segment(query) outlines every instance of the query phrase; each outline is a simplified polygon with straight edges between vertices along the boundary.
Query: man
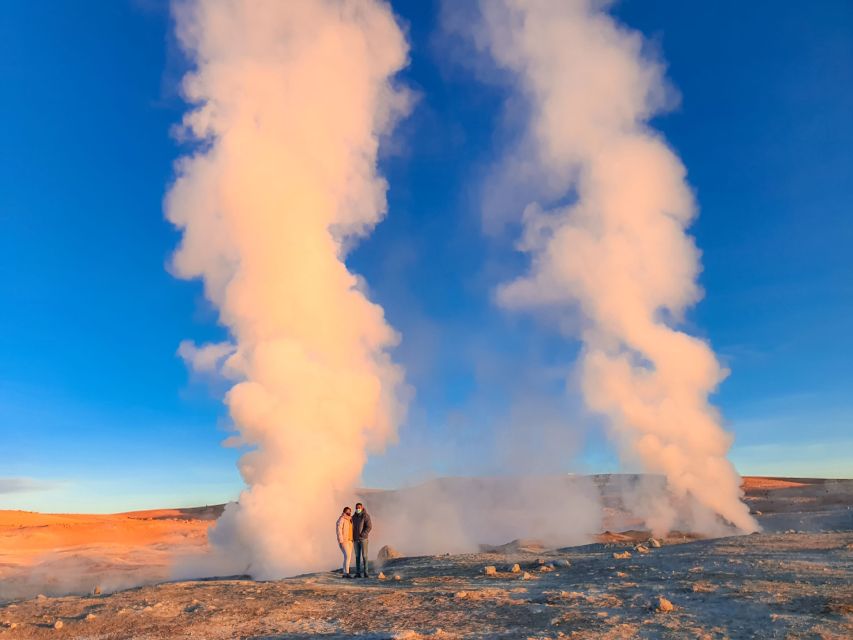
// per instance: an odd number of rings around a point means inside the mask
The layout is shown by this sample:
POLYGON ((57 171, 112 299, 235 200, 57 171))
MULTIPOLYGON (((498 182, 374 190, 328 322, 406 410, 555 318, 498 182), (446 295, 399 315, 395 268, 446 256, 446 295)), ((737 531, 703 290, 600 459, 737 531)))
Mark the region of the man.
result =
POLYGON ((362 503, 355 504, 355 515, 352 516, 352 527, 356 560, 356 578, 362 577, 369 578, 368 563, 368 537, 372 527, 371 518, 364 508, 362 503))
POLYGON ((343 555, 342 577, 347 578, 352 578, 350 571, 350 566, 353 550, 353 525, 351 517, 352 512, 349 507, 345 507, 337 521, 336 526, 336 530, 337 540, 343 555))

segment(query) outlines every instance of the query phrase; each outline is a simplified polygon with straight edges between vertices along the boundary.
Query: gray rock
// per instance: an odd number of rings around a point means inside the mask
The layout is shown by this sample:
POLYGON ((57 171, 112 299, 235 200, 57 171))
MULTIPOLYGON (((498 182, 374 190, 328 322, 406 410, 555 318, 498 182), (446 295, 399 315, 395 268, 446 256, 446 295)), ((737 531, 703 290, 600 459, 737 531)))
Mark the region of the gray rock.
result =
POLYGON ((492 553, 513 554, 523 552, 535 553, 544 551, 546 547, 541 541, 530 539, 517 539, 502 545, 494 545, 480 544, 479 549, 481 553, 492 553))
POLYGON ((380 564, 384 564, 390 560, 398 558, 403 557, 402 554, 392 547, 388 545, 384 545, 379 551, 377 555, 376 561, 380 564))

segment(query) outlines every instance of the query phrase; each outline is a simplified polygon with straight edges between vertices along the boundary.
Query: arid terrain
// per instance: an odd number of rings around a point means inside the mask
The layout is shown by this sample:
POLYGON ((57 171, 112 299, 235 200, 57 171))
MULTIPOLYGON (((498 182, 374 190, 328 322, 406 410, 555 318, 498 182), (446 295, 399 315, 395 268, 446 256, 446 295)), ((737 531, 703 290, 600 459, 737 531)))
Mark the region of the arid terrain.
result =
POLYGON ((220 511, 215 507, 93 516, 0 512, 0 637, 19 638, 347 638, 558 638, 706 637, 711 638, 853 638, 853 480, 746 478, 746 499, 764 529, 763 533, 707 540, 677 533, 656 541, 640 530, 599 533, 589 545, 549 550, 521 540, 476 554, 394 558, 381 568, 385 579, 343 580, 339 573, 325 572, 261 583, 240 577, 166 583, 170 557, 176 553, 203 553, 207 530, 220 511), (127 584, 149 585, 121 590, 127 584))

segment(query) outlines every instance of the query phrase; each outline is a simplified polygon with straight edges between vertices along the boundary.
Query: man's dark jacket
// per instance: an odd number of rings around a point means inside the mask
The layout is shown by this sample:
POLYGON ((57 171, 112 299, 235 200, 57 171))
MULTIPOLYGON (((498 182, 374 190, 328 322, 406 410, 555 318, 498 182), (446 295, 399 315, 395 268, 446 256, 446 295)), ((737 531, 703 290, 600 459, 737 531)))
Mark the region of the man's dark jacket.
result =
POLYGON ((357 511, 352 517, 353 537, 354 540, 359 541, 367 540, 372 527, 371 517, 364 509, 360 515, 357 511))

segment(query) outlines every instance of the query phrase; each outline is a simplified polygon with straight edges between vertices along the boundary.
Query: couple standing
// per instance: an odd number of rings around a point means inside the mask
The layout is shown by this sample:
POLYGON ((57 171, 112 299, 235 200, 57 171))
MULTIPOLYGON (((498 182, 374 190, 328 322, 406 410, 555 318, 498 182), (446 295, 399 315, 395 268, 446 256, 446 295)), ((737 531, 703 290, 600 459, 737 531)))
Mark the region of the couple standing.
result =
POLYGON ((370 515, 366 511, 362 503, 356 503, 354 516, 350 507, 345 507, 336 524, 337 540, 343 556, 343 578, 368 578, 368 537, 372 527, 370 515), (356 559, 356 572, 354 577, 350 572, 350 567, 353 551, 355 549, 356 559))

